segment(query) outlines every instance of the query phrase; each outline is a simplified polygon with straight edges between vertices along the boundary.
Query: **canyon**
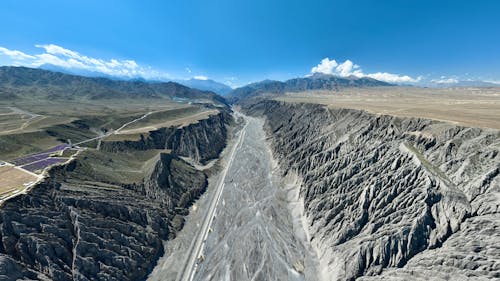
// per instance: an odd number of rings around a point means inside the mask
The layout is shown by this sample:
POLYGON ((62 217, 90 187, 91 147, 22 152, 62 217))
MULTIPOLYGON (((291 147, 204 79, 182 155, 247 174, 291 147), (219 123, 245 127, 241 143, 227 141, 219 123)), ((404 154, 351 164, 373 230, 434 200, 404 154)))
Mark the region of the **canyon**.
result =
MULTIPOLYGON (((223 112, 185 127, 162 129, 152 135, 150 147, 140 146, 141 151, 152 150, 154 154, 144 172, 143 180, 138 183, 119 182, 97 168, 95 157, 83 156, 66 165, 52 168, 48 176, 28 193, 20 195, 4 203, 0 211, 0 233, 2 242, 0 248, 0 280, 30 279, 47 280, 138 280, 145 278, 163 252, 162 241, 175 237, 175 233, 182 227, 187 208, 206 188, 208 176, 180 157, 187 157, 202 162, 207 161, 218 155, 225 145, 227 129, 231 117, 223 112)), ((114 148, 136 150, 136 146, 118 142, 104 145, 108 149, 114 148)), ((100 160, 113 162, 115 158, 111 157, 100 160)))
POLYGON ((300 190, 312 246, 317 251, 320 262, 320 276, 322 280, 463 280, 474 278, 481 280, 494 280, 500 277, 499 225, 500 157, 499 153, 500 135, 499 130, 461 127, 427 119, 398 117, 371 114, 363 111, 350 109, 330 109, 324 106, 309 104, 294 104, 272 101, 265 101, 248 107, 249 114, 266 117, 266 127, 273 152, 284 173, 295 175, 301 179, 300 190))
MULTIPOLYGON (((35 108, 29 99, 5 103, 4 114, 10 130, 0 137, 2 154, 10 161, 34 151, 39 153, 55 145, 76 150, 66 162, 51 167, 37 176, 36 183, 6 197, 0 208, 0 280, 368 280, 496 280, 500 278, 500 138, 496 110, 499 104, 495 90, 481 91, 474 100, 465 89, 458 99, 447 91, 432 96, 424 89, 410 89, 407 96, 401 97, 402 88, 380 87, 362 88, 372 80, 346 80, 350 93, 330 91, 337 88, 334 80, 321 77, 317 92, 283 92, 293 86, 310 85, 301 80, 280 84, 253 84, 230 108, 225 100, 211 93, 195 91, 172 84, 124 83, 56 76, 95 87, 105 94, 109 86, 120 88, 107 100, 95 102, 95 95, 74 103, 52 96, 35 108), (132 102, 113 100, 114 95, 132 97, 137 87, 150 89, 152 94, 132 102), (415 112, 414 107, 402 108, 396 103, 407 104, 409 97, 429 112, 415 112), (80 111, 61 107, 59 103, 83 106, 80 111), (452 106, 455 112, 465 110, 463 115, 447 113, 452 106), (381 101, 372 103, 373 92, 381 101), (278 90, 268 94, 268 86, 278 90)), ((64 85, 50 83, 37 90, 39 95, 55 89, 64 93, 64 85)), ((27 97, 33 87, 28 83, 16 92, 17 97, 27 97)))

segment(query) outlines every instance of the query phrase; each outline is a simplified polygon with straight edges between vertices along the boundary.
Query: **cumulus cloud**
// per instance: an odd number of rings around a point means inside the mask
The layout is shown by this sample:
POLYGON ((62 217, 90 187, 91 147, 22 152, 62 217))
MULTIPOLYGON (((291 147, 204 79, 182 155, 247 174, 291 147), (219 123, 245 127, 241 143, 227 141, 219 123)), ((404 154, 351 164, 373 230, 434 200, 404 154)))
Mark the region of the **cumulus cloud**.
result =
POLYGON ((200 75, 192 77, 197 80, 208 80, 208 77, 200 75))
POLYGON ((420 81, 420 77, 416 78, 416 79, 406 75, 400 75, 383 72, 378 72, 376 73, 366 74, 365 76, 370 78, 391 83, 414 83, 420 81))
POLYGON ((335 69, 338 65, 338 64, 335 60, 331 60, 327 57, 328 58, 325 58, 316 66, 311 69, 311 73, 317 73, 332 74, 335 70, 335 69))
POLYGON ((344 77, 352 75, 358 76, 362 76, 363 75, 361 70, 359 66, 354 64, 352 61, 348 60, 345 61, 345 62, 338 65, 336 69, 336 71, 341 75, 339 76, 344 76, 344 77))
POLYGON ((30 67, 38 67, 48 65, 60 67, 68 70, 94 72, 112 76, 133 78, 138 77, 149 79, 164 79, 169 78, 168 74, 155 70, 148 66, 141 66, 133 60, 105 59, 90 57, 54 44, 36 45, 34 46, 43 50, 43 53, 33 54, 29 54, 16 50, 11 50, 0 46, 0 55, 10 59, 13 64, 30 67))
POLYGON ((413 78, 409 76, 405 75, 401 75, 383 72, 365 74, 362 70, 359 65, 355 64, 350 60, 347 60, 342 63, 339 63, 335 60, 331 60, 327 57, 322 60, 319 64, 311 69, 311 74, 319 73, 335 75, 343 77, 353 76, 362 77, 367 77, 391 83, 414 83, 420 81, 420 77, 418 78, 413 78))

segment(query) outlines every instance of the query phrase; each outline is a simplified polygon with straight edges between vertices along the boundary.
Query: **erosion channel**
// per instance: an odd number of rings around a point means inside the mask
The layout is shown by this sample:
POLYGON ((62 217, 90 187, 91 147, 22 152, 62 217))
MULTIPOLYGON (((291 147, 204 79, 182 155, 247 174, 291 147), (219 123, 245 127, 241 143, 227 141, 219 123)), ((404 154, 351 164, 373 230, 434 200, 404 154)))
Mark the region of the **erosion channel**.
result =
POLYGON ((283 179, 273 159, 263 128, 264 120, 235 113, 241 129, 226 150, 222 158, 226 165, 227 173, 221 172, 210 179, 207 193, 200 199, 192 209, 185 226, 176 239, 168 242, 165 252, 171 254, 161 259, 149 280, 317 280, 315 273, 316 262, 314 253, 309 248, 305 231, 302 227, 301 206, 297 201, 298 189, 292 179, 283 179), (202 226, 213 199, 217 201, 217 206, 206 238, 193 236, 202 226), (189 248, 195 239, 204 239, 201 251, 195 253, 189 248), (196 255, 195 265, 186 272, 182 272, 184 264, 192 255, 196 255), (220 194, 216 192, 220 183, 224 187, 220 194))

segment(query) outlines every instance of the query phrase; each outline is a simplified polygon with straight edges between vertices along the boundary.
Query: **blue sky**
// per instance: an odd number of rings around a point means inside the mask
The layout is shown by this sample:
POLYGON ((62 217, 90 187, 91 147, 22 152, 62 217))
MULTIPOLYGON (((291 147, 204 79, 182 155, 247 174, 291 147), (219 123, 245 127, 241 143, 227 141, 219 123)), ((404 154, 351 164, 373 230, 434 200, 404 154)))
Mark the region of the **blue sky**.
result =
POLYGON ((404 82, 439 80, 487 80, 500 81, 500 1, 426 1, 383 0, 329 1, 262 0, 242 1, 227 0, 217 1, 101 1, 88 0, 82 1, 17 1, 3 0, 0 15, 0 64, 27 65, 35 66, 50 62, 68 67, 85 67, 89 70, 121 75, 138 75, 150 78, 184 78, 203 76, 234 85, 239 85, 268 78, 281 80, 310 74, 312 70, 342 75, 354 74, 404 82))

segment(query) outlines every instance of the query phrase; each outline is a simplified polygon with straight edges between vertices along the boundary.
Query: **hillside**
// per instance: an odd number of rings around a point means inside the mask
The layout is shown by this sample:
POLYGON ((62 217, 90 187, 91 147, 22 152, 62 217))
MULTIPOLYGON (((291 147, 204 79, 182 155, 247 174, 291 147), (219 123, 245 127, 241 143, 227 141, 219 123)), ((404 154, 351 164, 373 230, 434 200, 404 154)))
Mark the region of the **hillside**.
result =
POLYGON ((319 278, 310 280, 497 280, 500 276, 498 264, 498 230, 500 226, 498 201, 500 161, 498 150, 500 139, 499 130, 463 127, 448 123, 420 118, 379 115, 353 109, 330 109, 322 105, 264 101, 250 107, 249 113, 266 118, 265 126, 272 151, 284 175, 295 180, 304 214, 304 224, 310 236, 309 240, 319 259, 319 278))
POLYGON ((234 101, 255 97, 264 94, 282 94, 288 92, 300 92, 310 90, 338 90, 343 88, 362 87, 393 86, 391 84, 370 78, 365 77, 359 78, 355 76, 345 77, 341 77, 323 74, 315 74, 308 77, 291 79, 284 82, 279 81, 267 80, 255 83, 236 89, 229 94, 229 98, 234 101))
POLYGON ((0 98, 4 100, 21 100, 26 99, 49 100, 93 100, 116 99, 187 99, 211 101, 224 104, 224 99, 211 92, 192 89, 174 82, 160 83, 149 83, 142 81, 134 81, 114 80, 106 78, 84 77, 45 70, 22 67, 0 67, 0 98))
POLYGON ((218 94, 223 96, 226 95, 232 91, 232 88, 225 84, 209 79, 205 80, 197 79, 191 79, 187 80, 180 80, 174 81, 180 84, 184 85, 188 87, 204 91, 210 91, 218 94))

